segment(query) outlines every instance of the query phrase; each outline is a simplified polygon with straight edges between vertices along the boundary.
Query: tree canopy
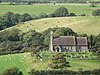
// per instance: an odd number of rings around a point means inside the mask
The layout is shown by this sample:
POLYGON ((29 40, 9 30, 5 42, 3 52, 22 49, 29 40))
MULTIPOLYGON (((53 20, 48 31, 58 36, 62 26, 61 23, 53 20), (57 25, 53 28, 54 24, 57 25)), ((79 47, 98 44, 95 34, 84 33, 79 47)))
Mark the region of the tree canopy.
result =
POLYGON ((70 67, 69 62, 66 61, 66 55, 65 55, 62 53, 57 53, 53 55, 52 55, 50 64, 49 65, 50 68, 53 69, 67 69, 65 68, 70 67))
POLYGON ((92 14, 94 16, 100 16, 100 9, 97 9, 93 11, 92 14))
POLYGON ((7 69, 1 74, 4 75, 23 75, 23 73, 19 70, 20 69, 15 67, 13 68, 7 69))
POLYGON ((56 9, 53 14, 54 14, 55 17, 63 17, 67 16, 69 12, 68 13, 68 9, 64 7, 59 7, 61 8, 56 9))

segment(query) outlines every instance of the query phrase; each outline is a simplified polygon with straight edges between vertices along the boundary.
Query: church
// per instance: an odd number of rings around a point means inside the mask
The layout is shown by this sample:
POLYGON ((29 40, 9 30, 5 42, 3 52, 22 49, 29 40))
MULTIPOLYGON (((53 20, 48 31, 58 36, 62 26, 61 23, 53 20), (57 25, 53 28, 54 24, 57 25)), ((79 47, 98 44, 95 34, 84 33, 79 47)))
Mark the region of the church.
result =
POLYGON ((83 37, 69 36, 62 36, 56 37, 54 38, 51 33, 50 40, 49 48, 51 52, 87 52, 88 50, 88 48, 87 37, 83 37))

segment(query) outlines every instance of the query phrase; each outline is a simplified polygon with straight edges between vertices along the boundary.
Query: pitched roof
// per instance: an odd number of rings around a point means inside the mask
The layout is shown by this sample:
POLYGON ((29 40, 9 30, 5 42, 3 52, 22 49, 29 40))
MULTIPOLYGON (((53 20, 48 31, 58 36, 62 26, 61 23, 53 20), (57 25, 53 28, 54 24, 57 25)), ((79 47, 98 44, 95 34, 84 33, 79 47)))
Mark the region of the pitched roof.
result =
POLYGON ((85 37, 77 37, 77 45, 87 45, 87 38, 85 37))
POLYGON ((74 36, 61 36, 57 38, 54 38, 53 41, 53 45, 75 45, 75 41, 74 36))
POLYGON ((59 36, 61 37, 53 38, 53 42, 52 40, 53 45, 77 45, 75 44, 80 45, 87 45, 87 38, 85 37, 76 37, 76 38, 75 40, 75 36, 59 36))

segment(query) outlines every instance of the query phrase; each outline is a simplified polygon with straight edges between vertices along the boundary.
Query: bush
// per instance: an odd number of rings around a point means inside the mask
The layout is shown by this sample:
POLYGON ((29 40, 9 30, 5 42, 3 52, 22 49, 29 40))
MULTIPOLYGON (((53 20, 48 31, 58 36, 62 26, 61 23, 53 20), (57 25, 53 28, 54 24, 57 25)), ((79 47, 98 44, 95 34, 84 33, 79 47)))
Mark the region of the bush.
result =
POLYGON ((67 8, 63 7, 59 7, 61 8, 56 9, 54 13, 53 13, 55 17, 64 17, 68 15, 68 11, 67 8))
POLYGON ((19 19, 19 22, 23 22, 27 21, 32 20, 32 17, 27 13, 25 13, 21 15, 19 19))
POLYGON ((96 6, 94 2, 93 2, 89 5, 92 7, 96 7, 96 6))
POLYGON ((70 13, 69 16, 76 16, 75 13, 70 13))
POLYGON ((100 9, 97 9, 92 12, 92 16, 100 16, 100 9))
POLYGON ((86 16, 86 14, 81 14, 78 16, 86 16))
POLYGON ((15 67, 13 68, 7 69, 1 74, 4 75, 23 75, 23 73, 19 70, 20 69, 15 67))
POLYGON ((40 13, 38 17, 39 18, 44 18, 48 17, 48 15, 44 13, 40 13))

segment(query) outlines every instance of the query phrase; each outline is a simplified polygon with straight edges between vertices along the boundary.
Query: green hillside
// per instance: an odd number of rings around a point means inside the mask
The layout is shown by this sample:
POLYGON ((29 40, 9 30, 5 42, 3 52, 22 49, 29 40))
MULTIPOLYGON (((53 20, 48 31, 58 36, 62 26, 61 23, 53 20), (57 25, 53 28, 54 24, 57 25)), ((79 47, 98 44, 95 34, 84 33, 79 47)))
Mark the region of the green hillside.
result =
POLYGON ((84 14, 91 15, 92 11, 95 9, 96 9, 100 8, 100 5, 96 5, 98 6, 94 8, 95 7, 90 7, 90 4, 66 4, 54 5, 50 4, 52 5, 45 4, 47 5, 0 5, 0 15, 1 15, 9 11, 12 12, 21 14, 26 13, 28 13, 32 15, 35 14, 37 15, 41 13, 45 13, 49 14, 55 11, 55 9, 59 8, 60 7, 64 7, 68 8, 69 12, 72 12, 79 15, 80 14, 84 14))
POLYGON ((75 32, 80 33, 85 33, 89 35, 91 34, 96 35, 100 33, 100 18, 96 17, 88 16, 84 17, 67 17, 53 18, 47 18, 36 20, 29 21, 19 24, 19 25, 8 28, 9 29, 15 28, 16 30, 16 28, 21 30, 22 32, 26 32, 30 30, 35 30, 39 32, 43 32, 45 30, 49 28, 60 27, 68 27, 74 30, 75 32))

